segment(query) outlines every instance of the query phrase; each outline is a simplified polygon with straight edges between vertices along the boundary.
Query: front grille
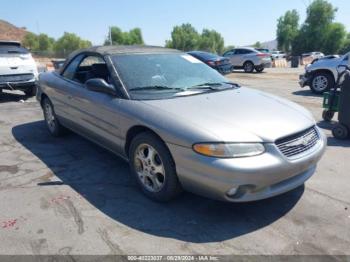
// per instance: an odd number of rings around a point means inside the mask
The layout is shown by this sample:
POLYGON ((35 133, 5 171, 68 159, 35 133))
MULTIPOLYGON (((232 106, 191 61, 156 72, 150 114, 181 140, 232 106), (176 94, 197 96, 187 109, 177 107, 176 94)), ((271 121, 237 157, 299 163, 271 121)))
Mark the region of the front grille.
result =
POLYGON ((34 78, 34 75, 32 74, 15 74, 13 75, 0 75, 0 83, 15 82, 19 82, 28 81, 34 78))
POLYGON ((291 158, 295 157, 309 150, 310 150, 316 145, 320 138, 318 132, 317 132, 315 127, 313 127, 293 135, 280 139, 276 141, 276 144, 279 149, 286 157, 291 158))

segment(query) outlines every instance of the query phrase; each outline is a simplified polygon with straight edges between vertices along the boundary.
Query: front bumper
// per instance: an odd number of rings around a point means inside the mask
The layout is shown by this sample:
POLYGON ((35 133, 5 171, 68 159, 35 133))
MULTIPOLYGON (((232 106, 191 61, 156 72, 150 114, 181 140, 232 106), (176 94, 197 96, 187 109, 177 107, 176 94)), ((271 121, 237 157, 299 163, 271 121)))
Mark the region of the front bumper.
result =
POLYGON ((36 78, 34 78, 32 79, 27 81, 9 82, 0 82, 0 89, 15 90, 19 90, 24 91, 29 89, 30 88, 31 88, 37 84, 37 82, 36 78))
POLYGON ((224 159, 212 158, 199 155, 195 153, 192 149, 170 144, 168 146, 174 158, 179 179, 184 189, 203 196, 219 200, 234 202, 245 202, 263 199, 275 196, 291 190, 301 185, 314 174, 317 163, 323 155, 326 145, 326 137, 320 132, 320 139, 311 152, 299 159, 291 160, 286 157, 280 152, 275 144, 271 143, 265 144, 266 150, 264 154, 257 156, 244 158, 224 159), (237 190, 235 194, 228 195, 233 188, 237 190))
POLYGON ((310 81, 310 77, 309 74, 302 74, 304 75, 299 75, 299 84, 301 88, 302 86, 302 88, 309 85, 310 81))

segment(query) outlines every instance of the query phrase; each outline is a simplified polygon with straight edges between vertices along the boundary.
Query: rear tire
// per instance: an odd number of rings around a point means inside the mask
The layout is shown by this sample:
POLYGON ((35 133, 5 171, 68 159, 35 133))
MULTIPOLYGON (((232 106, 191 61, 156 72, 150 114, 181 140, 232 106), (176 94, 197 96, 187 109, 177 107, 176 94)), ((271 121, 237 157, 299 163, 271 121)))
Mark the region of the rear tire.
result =
POLYGON ((29 97, 31 97, 35 96, 37 91, 37 87, 35 86, 34 86, 30 88, 29 89, 24 91, 25 95, 29 97))
POLYGON ((174 199, 182 192, 182 188, 178 179, 176 171, 175 164, 170 152, 165 144, 155 135, 149 132, 145 132, 138 135, 132 140, 129 151, 129 156, 130 168, 137 181, 138 185, 146 196, 151 199, 160 202, 166 202, 174 199))
POLYGON ((49 131, 53 136, 58 137, 64 135, 66 130, 60 123, 55 113, 54 108, 50 100, 47 97, 43 99, 42 105, 43 111, 46 124, 49 131))
POLYGON ((337 124, 332 130, 332 133, 335 138, 343 140, 349 137, 349 131, 347 127, 341 124, 337 124))
POLYGON ((322 119, 323 117, 324 121, 329 122, 332 120, 335 114, 335 112, 328 110, 324 110, 322 114, 322 119))
POLYGON ((256 72, 260 73, 264 71, 265 67, 264 69, 264 66, 256 66, 255 68, 256 72))
POLYGON ((312 77, 310 85, 310 89, 311 89, 313 93, 318 94, 322 94, 327 91, 334 87, 335 83, 333 76, 329 73, 325 72, 316 72, 314 76, 312 77))
POLYGON ((243 68, 246 73, 252 73, 254 70, 254 64, 252 62, 248 61, 244 63, 243 68))

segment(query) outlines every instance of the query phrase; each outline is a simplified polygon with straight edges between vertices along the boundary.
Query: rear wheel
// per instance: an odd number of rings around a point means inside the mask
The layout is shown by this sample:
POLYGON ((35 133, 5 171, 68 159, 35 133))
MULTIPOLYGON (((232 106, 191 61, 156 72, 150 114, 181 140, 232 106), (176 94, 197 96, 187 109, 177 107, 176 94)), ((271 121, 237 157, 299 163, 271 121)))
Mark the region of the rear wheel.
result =
POLYGON ((28 89, 24 91, 25 95, 29 97, 32 97, 36 95, 37 87, 35 86, 33 86, 28 89))
POLYGON ((347 127, 341 124, 337 124, 332 130, 332 133, 335 138, 343 140, 347 138, 348 138, 349 134, 349 131, 347 127))
POLYGON ((335 113, 332 111, 328 110, 324 110, 322 114, 322 119, 323 117, 324 121, 330 122, 333 118, 335 113))
POLYGON ((312 79, 310 87, 312 91, 313 92, 317 94, 322 94, 327 91, 331 89, 334 86, 335 82, 333 77, 330 73, 324 72, 316 72, 312 79))
POLYGON ((138 184, 146 196, 156 201, 165 202, 174 199, 182 190, 176 172, 175 164, 169 151, 165 144, 156 136, 149 132, 145 132, 138 135, 132 140, 129 151, 130 167, 137 180, 138 184))
POLYGON ((256 66, 255 68, 256 72, 260 73, 264 71, 264 66, 260 65, 261 66, 256 66))
POLYGON ((65 132, 65 128, 60 124, 54 111, 54 110, 53 106, 51 102, 48 98, 44 98, 43 102, 42 103, 44 116, 46 124, 50 133, 54 136, 59 137, 57 136, 62 136, 65 132))
POLYGON ((252 73, 254 70, 254 64, 252 62, 248 61, 244 63, 243 68, 246 73, 252 73))

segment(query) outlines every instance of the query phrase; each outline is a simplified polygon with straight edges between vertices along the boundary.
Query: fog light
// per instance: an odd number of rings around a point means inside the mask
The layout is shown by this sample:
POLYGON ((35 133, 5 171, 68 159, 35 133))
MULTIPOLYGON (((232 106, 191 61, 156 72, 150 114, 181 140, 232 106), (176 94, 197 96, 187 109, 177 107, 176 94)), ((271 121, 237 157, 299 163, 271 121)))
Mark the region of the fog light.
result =
POLYGON ((231 197, 235 195, 237 192, 239 187, 237 186, 232 188, 227 192, 227 195, 231 197))

